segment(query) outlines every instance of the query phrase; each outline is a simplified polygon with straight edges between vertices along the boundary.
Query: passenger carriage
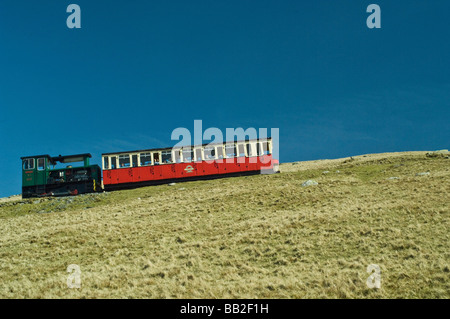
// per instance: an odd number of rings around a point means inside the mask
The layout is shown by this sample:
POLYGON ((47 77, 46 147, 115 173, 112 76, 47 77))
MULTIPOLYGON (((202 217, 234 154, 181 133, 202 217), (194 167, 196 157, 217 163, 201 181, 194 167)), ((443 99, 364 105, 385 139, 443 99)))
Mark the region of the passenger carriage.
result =
POLYGON ((139 150, 126 152, 108 153, 102 154, 103 181, 104 189, 108 190, 124 188, 132 188, 140 186, 192 180, 216 178, 220 177, 279 172, 278 160, 272 158, 272 142, 271 137, 263 140, 252 140, 171 148, 139 150))

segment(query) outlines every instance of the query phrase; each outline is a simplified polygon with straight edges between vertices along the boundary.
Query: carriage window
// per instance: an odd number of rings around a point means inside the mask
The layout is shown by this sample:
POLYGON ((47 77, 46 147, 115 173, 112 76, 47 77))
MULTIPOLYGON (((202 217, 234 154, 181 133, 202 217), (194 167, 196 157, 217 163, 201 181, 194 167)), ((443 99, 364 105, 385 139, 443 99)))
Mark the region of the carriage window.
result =
POLYGON ((254 143, 249 143, 248 146, 248 156, 257 156, 258 154, 258 147, 259 143, 252 142, 254 143))
POLYGON ((196 155, 195 157, 196 161, 202 161, 202 149, 195 149, 195 155, 196 155))
POLYGON ((154 164, 156 165, 160 165, 161 164, 160 161, 160 157, 159 152, 154 152, 156 153, 153 153, 154 160, 154 164))
POLYGON ((172 163, 172 156, 171 151, 163 151, 162 154, 162 163, 166 164, 167 163, 172 163))
POLYGON ((217 158, 222 159, 224 158, 223 151, 223 147, 221 146, 219 146, 216 148, 217 152, 217 158))
POLYGON ((138 167, 138 156, 136 155, 132 155, 132 166, 134 167, 138 167))
POLYGON ((24 159, 23 162, 23 169, 26 170, 30 169, 34 169, 34 159, 24 159))
POLYGON ((191 149, 183 149, 182 154, 183 152, 183 158, 184 162, 192 162, 193 160, 193 150, 191 149))
POLYGON ((205 147, 204 150, 204 154, 205 160, 211 159, 215 159, 215 153, 216 155, 215 148, 213 147, 205 147))
POLYGON ((257 145, 257 156, 261 156, 264 155, 262 144, 263 143, 258 142, 257 145))
POLYGON ((262 154, 260 155, 265 155, 270 154, 269 147, 269 142, 264 142, 260 143, 262 144, 262 154))
POLYGON ((238 153, 240 157, 246 156, 245 155, 245 151, 244 144, 239 144, 238 147, 238 151, 239 149, 238 153))
POLYGON ((116 169, 117 167, 117 161, 116 156, 112 156, 114 157, 111 157, 111 169, 116 169))
POLYGON ((128 155, 119 155, 119 167, 122 168, 126 167, 130 167, 130 156, 128 155))
POLYGON ((252 153, 254 153, 253 148, 254 150, 254 143, 248 143, 246 144, 247 152, 247 156, 250 157, 255 155, 252 153))
POLYGON ((140 157, 141 166, 149 165, 153 164, 151 162, 151 153, 142 153, 141 152, 140 157))
POLYGON ((39 158, 37 161, 37 169, 40 170, 44 170, 45 168, 45 159, 43 158, 39 158))
POLYGON ((108 157, 103 157, 103 163, 104 169, 109 169, 109 164, 108 157))
POLYGON ((181 161, 180 154, 180 150, 178 149, 176 150, 174 150, 173 153, 173 158, 176 163, 180 163, 181 161))
POLYGON ((226 153, 226 157, 235 157, 236 155, 236 147, 233 143, 232 145, 226 145, 225 148, 226 153))

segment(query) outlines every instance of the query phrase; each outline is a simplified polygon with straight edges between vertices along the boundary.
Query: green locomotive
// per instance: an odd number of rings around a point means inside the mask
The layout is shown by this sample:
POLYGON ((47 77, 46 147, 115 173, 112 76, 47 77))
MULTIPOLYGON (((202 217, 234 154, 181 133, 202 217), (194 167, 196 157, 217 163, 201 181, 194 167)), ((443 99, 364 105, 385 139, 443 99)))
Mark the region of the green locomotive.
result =
POLYGON ((89 160, 92 154, 77 154, 79 155, 62 156, 52 157, 48 155, 44 155, 21 157, 22 163, 22 198, 48 196, 64 196, 101 191, 101 168, 97 165, 90 165, 89 160), (54 168, 58 162, 63 163, 83 162, 83 166, 76 167, 68 166, 64 168, 54 168))

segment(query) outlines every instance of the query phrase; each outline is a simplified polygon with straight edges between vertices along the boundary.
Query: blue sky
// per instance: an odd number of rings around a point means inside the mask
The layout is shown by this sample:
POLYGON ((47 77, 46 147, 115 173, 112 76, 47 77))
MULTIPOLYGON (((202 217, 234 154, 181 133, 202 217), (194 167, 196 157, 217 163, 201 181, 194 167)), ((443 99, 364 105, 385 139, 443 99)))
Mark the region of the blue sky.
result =
POLYGON ((422 1, 297 1, 212 0, 156 1, 23 1, 1 0, 0 8, 0 196, 21 193, 21 156, 38 154, 65 155, 89 152, 93 154, 93 162, 100 163, 101 153, 136 149, 172 146, 171 131, 178 127, 193 129, 194 118, 203 120, 203 127, 234 128, 280 128, 280 158, 282 162, 341 157, 368 153, 449 148, 450 88, 450 26, 448 21, 450 2, 446 0, 422 1), (81 29, 68 29, 66 7, 74 2, 81 7, 81 29), (374 2, 381 7, 381 29, 368 29, 366 7, 374 2))

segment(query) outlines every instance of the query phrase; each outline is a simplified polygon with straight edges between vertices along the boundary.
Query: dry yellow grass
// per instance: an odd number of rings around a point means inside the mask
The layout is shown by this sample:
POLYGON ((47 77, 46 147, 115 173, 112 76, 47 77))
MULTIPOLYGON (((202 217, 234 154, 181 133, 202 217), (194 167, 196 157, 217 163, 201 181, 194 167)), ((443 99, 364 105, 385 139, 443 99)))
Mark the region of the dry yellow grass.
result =
POLYGON ((345 159, 282 164, 282 174, 233 178, 157 186, 90 196, 44 200, 6 201, 0 203, 0 297, 5 298, 286 298, 450 298, 449 239, 449 195, 450 159, 442 156, 427 158, 424 152, 368 154, 345 159), (369 289, 366 285, 368 264, 378 264, 381 268, 381 289, 369 289), (81 289, 67 288, 67 267, 71 263, 81 267, 81 289), (308 179, 315 179, 320 185, 307 187, 300 185, 308 179), (422 177, 415 174, 427 171, 431 173, 422 177))

